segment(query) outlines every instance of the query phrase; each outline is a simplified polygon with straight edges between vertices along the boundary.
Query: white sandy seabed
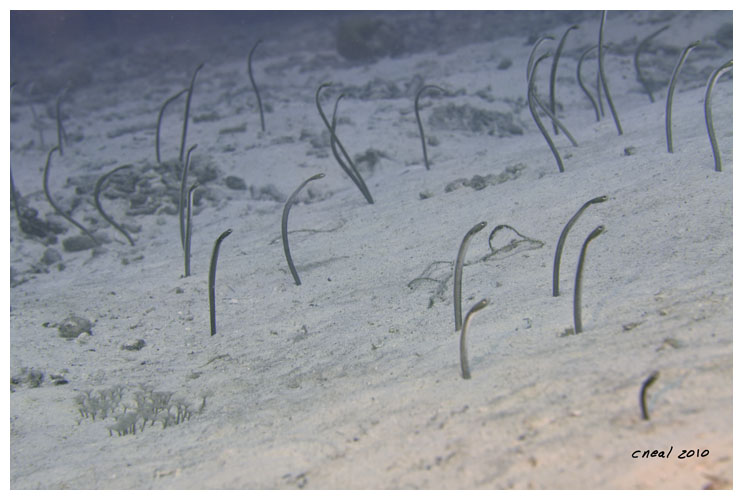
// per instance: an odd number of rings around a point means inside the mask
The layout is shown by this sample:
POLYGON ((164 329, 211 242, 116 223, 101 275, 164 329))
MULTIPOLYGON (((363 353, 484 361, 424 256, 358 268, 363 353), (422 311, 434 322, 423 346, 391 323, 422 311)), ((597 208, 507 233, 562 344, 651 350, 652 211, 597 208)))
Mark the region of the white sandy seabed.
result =
MULTIPOLYGON (((92 83, 65 99, 68 146, 53 162, 49 185, 61 204, 105 241, 102 249, 66 253, 60 241, 79 232, 54 213, 43 197, 41 174, 55 131, 47 116, 46 148, 39 145, 28 100, 16 93, 11 109, 11 159, 17 188, 42 219, 56 221, 68 229, 53 246, 63 258, 34 274, 47 245, 20 232, 14 213, 10 217, 10 377, 10 488, 497 488, 732 488, 733 256, 733 83, 728 74, 713 89, 713 111, 723 168, 716 173, 704 118, 705 79, 733 54, 714 43, 715 32, 733 19, 730 12, 667 13, 662 19, 638 12, 612 14, 606 32, 608 81, 624 133, 619 135, 608 109, 600 122, 574 76, 580 52, 597 41, 599 17, 582 23, 568 38, 557 75, 558 113, 580 144, 573 148, 562 133, 554 138, 566 166, 561 174, 525 103, 526 36, 390 58, 360 66, 343 63, 329 43, 325 53, 280 53, 268 38, 257 50, 253 68, 267 106, 265 133, 260 132, 257 108, 242 58, 206 64, 196 79, 188 135, 194 171, 212 165, 218 176, 205 182, 194 216, 192 276, 185 278, 175 206, 168 200, 150 215, 128 215, 129 201, 102 198, 109 214, 133 230, 134 247, 97 215, 90 191, 80 194, 64 179, 89 175, 90 181, 126 162, 139 185, 163 183, 154 158, 154 123, 162 101, 188 84, 195 65, 163 65, 157 83, 121 78, 116 85, 92 83), (683 46, 698 38, 704 43, 686 62, 673 102, 674 154, 666 152, 664 87, 652 104, 635 78, 632 57, 637 41, 666 23, 672 26, 653 43, 674 49, 664 66, 671 70, 683 46), (463 272, 463 311, 485 297, 491 302, 471 320, 467 339, 472 379, 462 379, 453 315, 453 264, 465 232, 482 220, 488 225, 471 239, 463 272), (369 205, 334 160, 313 98, 324 81, 334 82, 321 99, 328 115, 341 89, 347 92, 338 109, 338 134, 351 156, 369 155, 358 164, 375 202, 369 205), (522 135, 441 127, 428 118, 453 106, 509 113, 522 135), (411 91, 397 97, 377 97, 372 90, 392 82, 402 90, 416 76, 452 91, 450 96, 428 93, 421 98, 421 114, 429 136, 430 171, 424 168, 411 91), (259 194, 288 194, 316 172, 327 176, 308 185, 290 214, 288 239, 303 284, 294 285, 279 238, 283 202, 259 194), (607 229, 587 246, 582 295, 583 333, 572 334, 574 276, 582 242, 598 224, 607 229), (589 207, 569 232, 562 258, 559 298, 552 296, 552 260, 562 227, 585 201, 603 195, 609 200, 589 207), (214 240, 229 227, 234 231, 221 245, 216 282, 217 335, 210 337, 207 277, 214 240), (60 338, 57 326, 72 314, 92 321, 91 332, 74 339, 60 338), (654 370, 660 375, 646 393, 650 420, 641 419, 639 388, 654 370), (135 434, 118 435, 115 420, 125 413, 138 415, 135 434), (671 450, 668 458, 634 458, 635 450, 671 450), (225 177, 243 178, 248 190, 228 189, 225 177), (159 414, 144 426, 145 407, 159 414), (680 458, 685 449, 705 455, 680 458), (497 69, 506 57, 514 64, 497 69)), ((165 115, 163 160, 177 160, 183 99, 165 115)), ((541 63, 537 75, 539 94, 547 101, 550 62, 541 63)), ((583 70, 595 83, 596 59, 592 53, 583 70)), ((560 39, 568 24, 550 31, 560 39)))

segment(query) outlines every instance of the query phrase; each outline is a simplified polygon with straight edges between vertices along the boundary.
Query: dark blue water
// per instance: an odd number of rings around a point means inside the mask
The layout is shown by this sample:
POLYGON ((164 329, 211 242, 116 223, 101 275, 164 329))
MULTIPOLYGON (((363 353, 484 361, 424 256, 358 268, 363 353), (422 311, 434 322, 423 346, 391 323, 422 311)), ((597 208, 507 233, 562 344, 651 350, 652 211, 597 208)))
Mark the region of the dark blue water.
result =
POLYGON ((342 20, 352 18, 368 18, 383 19, 401 40, 406 51, 414 51, 495 39, 516 34, 538 33, 552 26, 598 16, 597 12, 553 11, 400 11, 389 12, 338 11, 10 11, 10 38, 11 52, 35 50, 41 55, 49 51, 61 53, 79 43, 93 44, 115 40, 134 40, 154 34, 167 34, 195 40, 209 39, 232 32, 238 33, 250 30, 261 36, 282 37, 282 27, 304 23, 326 30, 333 36, 342 20))

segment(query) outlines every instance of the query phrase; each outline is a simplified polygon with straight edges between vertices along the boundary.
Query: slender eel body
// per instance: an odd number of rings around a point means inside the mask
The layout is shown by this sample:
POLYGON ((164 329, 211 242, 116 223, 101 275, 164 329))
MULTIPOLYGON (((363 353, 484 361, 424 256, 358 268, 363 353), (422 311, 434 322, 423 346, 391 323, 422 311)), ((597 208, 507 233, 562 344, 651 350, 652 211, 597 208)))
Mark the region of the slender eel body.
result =
POLYGON ((194 183, 190 188, 187 195, 186 226, 185 239, 184 262, 185 271, 183 276, 188 277, 191 273, 190 269, 191 247, 192 225, 192 205, 193 191, 198 187, 198 183, 194 183))
POLYGON ((455 265, 454 282, 454 297, 455 331, 459 331, 462 326, 462 314, 461 310, 462 306, 461 293, 462 274, 465 256, 469 243, 471 237, 475 234, 483 229, 488 223, 483 221, 475 225, 467 232, 462 241, 459 249, 455 265))
POLYGON ((187 93, 186 99, 186 103, 184 111, 184 116, 182 132, 182 137, 179 157, 179 161, 183 164, 186 143, 187 129, 190 109, 190 105, 197 73, 204 67, 204 63, 200 63, 194 71, 187 93))
POLYGON ((466 345, 466 334, 473 316, 478 312, 485 308, 489 303, 488 299, 482 299, 472 307, 466 315, 465 318, 460 337, 460 362, 463 379, 470 379, 471 377, 468 361, 468 357, 466 345))
POLYGON ((48 154, 44 170, 43 181, 44 192, 50 204, 55 210, 59 214, 71 223, 83 231, 84 234, 91 238, 96 245, 100 245, 100 242, 93 236, 91 232, 64 212, 53 200, 50 193, 48 185, 48 181, 51 162, 51 157, 54 152, 59 150, 59 146, 54 146, 48 154))
POLYGON ((640 395, 640 402, 641 412, 643 420, 649 420, 650 417, 649 414, 646 401, 646 394, 649 387, 658 379, 659 375, 659 371, 654 371, 643 383, 641 388, 640 395))
POLYGON ((722 171, 720 152, 713 125, 711 103, 711 93, 714 86, 717 81, 722 74, 732 69, 733 63, 732 59, 720 67, 710 77, 705 95, 705 100, 704 104, 705 110, 705 121, 713 153, 715 165, 715 171, 722 171))
MULTIPOLYGON (((33 120, 33 128, 36 128, 38 130, 40 146, 45 149, 45 143, 44 139, 43 128, 40 124, 39 118, 36 112, 32 102, 29 102, 29 106, 32 114, 33 120)), ((29 82, 27 87, 27 91, 29 96, 33 93, 35 86, 35 82, 29 82)))
POLYGON ((168 98, 163 104, 160 109, 158 116, 156 128, 156 160, 159 165, 161 162, 160 147, 161 125, 165 110, 168 105, 189 90, 187 87, 176 94, 168 98))
MULTIPOLYGON (((354 171, 344 162, 339 153, 336 142, 331 134, 330 141, 332 154, 342 169, 357 186, 361 190, 359 181, 354 171)), ((337 113, 339 102, 346 94, 341 93, 336 99, 331 120, 331 126, 334 132, 336 130, 337 120, 337 113)))
MULTIPOLYGON (((556 116, 554 112, 546 105, 539 98, 536 92, 536 87, 535 83, 529 92, 534 101, 552 121, 554 125, 565 133, 573 146, 577 147, 578 143, 568 130, 556 116)), ((546 57, 549 57, 550 53, 545 54, 545 56, 541 57, 535 62, 535 56, 538 48, 545 40, 554 40, 554 36, 548 35, 540 37, 532 48, 527 66, 527 85, 530 85, 532 75, 540 61, 546 57)), ((561 46, 557 48, 561 51, 561 46)), ((538 125, 542 122, 540 119, 538 125)), ((564 38, 562 42, 564 45, 564 38)), ((555 67, 553 62, 553 69, 555 67)), ((530 109, 531 111, 531 102, 530 109)))
POLYGON ((24 225, 24 220, 20 213, 19 202, 21 195, 16 189, 15 186, 12 172, 12 168, 9 167, 10 174, 11 200, 20 226, 22 230, 24 225))
POLYGON ((210 264, 208 290, 209 296, 210 318, 210 324, 211 336, 216 335, 216 322, 215 299, 215 284, 217 263, 220 245, 221 245, 222 241, 232 233, 232 229, 228 229, 221 234, 216 240, 214 246, 210 264))
POLYGON ((320 105, 319 96, 323 88, 333 85, 329 81, 320 85, 317 90, 315 96, 316 106, 323 121, 331 136, 331 141, 334 141, 340 149, 349 167, 354 174, 351 177, 366 199, 369 204, 373 204, 374 201, 363 179, 358 172, 355 165, 337 136, 333 127, 328 120, 324 113, 320 105))
POLYGON ((188 174, 190 167, 190 160, 192 152, 196 149, 198 145, 194 145, 189 148, 186 156, 186 160, 181 173, 181 182, 178 203, 180 237, 182 245, 182 249, 185 249, 185 217, 184 212, 186 201, 186 190, 188 174))
MULTIPOLYGON (((341 168, 352 180, 365 197, 368 195, 367 201, 371 198, 367 188, 362 178, 356 169, 355 165, 351 162, 350 166, 344 162, 339 153, 338 150, 337 134, 331 134, 330 138, 331 152, 341 168)), ((341 93, 336 99, 333 110, 333 114, 331 120, 331 127, 333 132, 336 132, 338 106, 340 101, 346 94, 341 93)))
POLYGON ((650 99, 651 103, 655 102, 651 87, 647 80, 644 77, 641 70, 639 62, 640 53, 647 45, 651 40, 659 35, 671 26, 667 25, 657 30, 645 38, 639 43, 634 55, 634 63, 637 79, 641 84, 648 95, 650 99))
POLYGON ((563 131, 568 139, 575 148, 579 145, 573 136, 566 127, 552 112, 547 105, 544 104, 539 97, 536 92, 536 85, 532 92, 532 97, 536 104, 538 104, 543 111, 552 121, 555 127, 563 131))
POLYGON ((600 77, 602 87, 608 103, 619 135, 624 134, 615 108, 610 93, 604 69, 604 64, 603 35, 607 12, 603 11, 599 29, 598 56, 599 77, 600 77))
MULTIPOLYGON (((11 166, 9 164, 10 178, 10 187, 11 201, 13 205, 18 221, 20 227, 23 231, 24 221, 21 215, 20 210, 18 203, 21 197, 20 193, 16 190, 13 177, 12 170, 11 166)), ((18 82, 12 82, 10 86, 10 96, 12 100, 13 91, 18 82)))
POLYGON ((288 218, 290 209, 300 191, 311 181, 323 178, 326 174, 320 173, 307 179, 290 195, 285 204, 282 216, 282 221, 281 230, 284 253, 291 273, 297 286, 302 284, 295 267, 290 253, 288 239, 288 218))
POLYGON ((538 115, 535 105, 534 82, 537 67, 540 62, 551 54, 547 53, 539 57, 534 64, 534 68, 530 73, 527 94, 527 100, 531 114, 534 120, 547 143, 557 162, 559 171, 564 173, 564 166, 560 154, 538 115))
POLYGON ((553 296, 555 297, 559 296, 559 275, 561 256, 564 245, 568 232, 573 226, 584 211, 592 204, 605 202, 608 198, 606 194, 592 199, 583 204, 579 210, 574 214, 564 227, 558 240, 555 255, 553 267, 553 296))
POLYGON ((120 170, 133 167, 131 165, 124 165, 114 169, 100 177, 97 182, 95 188, 94 196, 96 208, 97 208, 103 218, 113 227, 125 236, 131 245, 134 246, 135 244, 133 240, 129 234, 123 227, 118 224, 104 211, 100 201, 100 192, 102 191, 104 184, 109 177, 120 170))
POLYGON ((430 170, 429 162, 428 160, 426 144, 424 132, 419 112, 419 100, 421 96, 426 90, 430 89, 434 89, 446 94, 446 91, 440 87, 435 85, 423 85, 417 93, 414 102, 414 108, 416 119, 418 126, 421 139, 424 159, 424 164, 426 169, 430 170))
POLYGON ((598 105, 596 101, 582 80, 581 70, 583 61, 587 55, 598 47, 597 45, 594 45, 585 50, 580 57, 577 67, 577 80, 581 88, 590 101, 595 111, 596 117, 596 122, 600 121, 600 114, 598 105))
POLYGON ((526 73, 526 78, 527 84, 530 80, 531 76, 534 66, 534 61, 536 56, 536 52, 542 43, 548 40, 555 40, 554 36, 550 35, 546 35, 540 37, 535 43, 531 50, 530 55, 528 59, 526 73))
POLYGON ((258 88, 256 84, 253 76, 252 67, 252 60, 253 54, 257 47, 263 41, 259 38, 255 43, 250 52, 248 58, 248 68, 249 78, 253 87, 256 97, 259 109, 261 124, 261 130, 265 133, 265 125, 263 108, 261 99, 258 88))
POLYGON ((61 99, 62 95, 59 95, 56 101, 56 115, 57 131, 59 154, 63 157, 63 143, 66 142, 66 133, 63 126, 62 122, 61 113, 61 99))
MULTIPOLYGON (((556 49, 551 68, 550 75, 550 110, 552 114, 556 116, 557 113, 556 108, 556 77, 558 62, 569 32, 580 27, 577 25, 569 26, 561 38, 556 49)), ((553 123, 554 131, 556 135, 558 132, 558 128, 556 123, 553 123)))
POLYGON ((672 101, 675 87, 680 70, 691 51, 701 43, 700 41, 695 41, 687 46, 683 51, 674 69, 668 88, 666 103, 666 118, 665 122, 667 143, 667 150, 669 153, 673 153, 672 122, 672 101))
POLYGON ((589 242, 601 234, 605 229, 603 225, 600 225, 593 230, 586 239, 582 247, 577 267, 574 292, 574 314, 575 334, 582 333, 581 308, 582 284, 582 276, 586 252, 589 242))

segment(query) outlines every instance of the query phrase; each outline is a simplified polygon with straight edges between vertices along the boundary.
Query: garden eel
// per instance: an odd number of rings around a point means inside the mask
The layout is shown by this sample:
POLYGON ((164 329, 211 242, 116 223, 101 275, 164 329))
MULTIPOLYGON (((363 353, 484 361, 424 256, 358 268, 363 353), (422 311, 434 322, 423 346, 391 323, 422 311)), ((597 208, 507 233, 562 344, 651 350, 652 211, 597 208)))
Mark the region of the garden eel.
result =
POLYGON ((94 195, 96 207, 104 219, 113 227, 124 235, 133 247, 135 244, 132 238, 124 228, 118 224, 104 211, 100 201, 100 193, 105 183, 110 176, 120 170, 133 167, 133 165, 130 164, 121 166, 114 169, 100 177, 95 186, 94 195))
POLYGON ((608 198, 606 194, 592 199, 583 204, 579 210, 574 214, 564 227, 558 240, 555 255, 553 269, 553 296, 555 297, 559 296, 559 275, 561 255, 566 238, 569 231, 584 211, 592 204, 605 202, 608 198))
MULTIPOLYGON (((563 131, 574 146, 578 146, 577 142, 562 123, 538 97, 535 90, 528 90, 528 94, 532 95, 534 99, 540 107, 550 118, 555 126, 559 127, 563 131)), ((554 37, 550 35, 546 35, 539 38, 535 43, 531 51, 527 65, 527 84, 531 83, 531 78, 538 63, 542 58, 534 62, 534 57, 539 46, 546 40, 554 40, 554 37)), ((546 56, 550 55, 549 51, 546 56)), ((530 104, 530 111, 531 109, 531 102, 530 104)), ((537 124, 540 125, 541 121, 537 124)))
POLYGON ((66 87, 60 94, 57 98, 56 103, 56 115, 57 131, 59 152, 60 156, 63 156, 63 142, 67 142, 67 136, 62 123, 61 112, 60 108, 61 104, 61 98, 67 90, 66 87))
POLYGON ((579 60, 577 67, 577 80, 581 88, 586 95, 589 99, 595 111, 596 117, 596 122, 600 121, 600 114, 598 105, 596 101, 582 80, 581 69, 583 61, 587 55, 598 47, 597 45, 593 45, 584 51, 579 60))
POLYGON ((59 150, 59 146, 55 146, 49 151, 47 158, 43 176, 43 185, 45 194, 49 202, 55 210, 59 214, 71 223, 83 231, 86 235, 92 239, 96 246, 100 246, 100 242, 87 229, 64 212, 52 199, 48 186, 48 180, 52 154, 59 150))
POLYGON ((462 375, 463 379, 470 379, 471 377, 468 363, 468 359, 466 345, 466 334, 473 315, 485 308, 489 303, 488 299, 482 299, 472 307, 466 315, 460 337, 460 360, 462 375))
POLYGON ((9 165, 10 174, 11 200, 13 204, 14 208, 19 224, 22 230, 24 220, 21 215, 19 205, 18 205, 21 194, 16 190, 12 173, 12 169, 9 165))
MULTIPOLYGON (((356 175, 355 171, 351 170, 341 158, 337 148, 336 142, 331 134, 330 141, 331 151, 336 160, 345 173, 349 176, 361 191, 359 180, 356 175)), ((337 120, 336 121, 338 107, 340 100, 346 95, 342 93, 336 98, 334 106, 333 113, 331 121, 331 125, 334 131, 336 130, 337 120)))
POLYGON ((265 128, 264 115, 262 103, 258 88, 256 84, 253 76, 252 67, 252 60, 253 54, 258 45, 262 43, 262 39, 258 39, 255 43, 249 54, 248 59, 248 70, 249 78, 253 87, 257 100, 259 109, 261 124, 261 130, 265 133, 265 128))
POLYGON ((705 121, 713 152, 715 163, 715 171, 721 171, 721 159, 718 145, 713 127, 711 103, 711 95, 712 89, 720 76, 724 73, 733 68, 733 60, 731 60, 719 67, 710 77, 705 95, 705 121))
POLYGON ((455 265, 454 284, 454 303, 455 325, 455 331, 459 331, 462 327, 461 296, 461 291, 462 273, 465 255, 471 237, 475 234, 483 229, 488 223, 483 220, 471 228, 466 234, 463 239, 459 249, 455 265))
POLYGON ((543 111, 551 120, 556 127, 564 132, 566 136, 571 143, 574 147, 578 147, 578 143, 569 131, 561 121, 550 111, 549 107, 544 104, 539 97, 536 92, 536 85, 532 91, 532 96, 534 100, 540 107, 543 111))
POLYGON ((186 226, 185 239, 184 259, 185 271, 185 277, 190 276, 191 239, 192 231, 192 201, 193 191, 198 187, 198 183, 194 183, 189 189, 187 196, 186 226))
POLYGON ((650 85, 644 77, 641 71, 639 63, 639 57, 642 50, 651 40, 659 35, 666 30, 670 28, 670 24, 663 27, 657 30, 642 40, 639 44, 634 55, 634 64, 638 81, 640 82, 650 99, 651 103, 655 103, 651 87, 650 85))
POLYGON ((643 383, 641 388, 640 395, 640 403, 642 416, 643 420, 649 420, 650 418, 649 413, 647 407, 646 398, 646 394, 649 387, 658 379, 659 375, 659 371, 653 371, 650 375, 643 383))
POLYGON ((283 247, 285 256, 296 285, 301 285, 301 281, 295 267, 290 253, 288 239, 288 218, 290 209, 300 191, 310 182, 325 177, 325 173, 320 173, 314 175, 302 182, 298 188, 290 195, 285 204, 282 216, 282 221, 281 228, 283 247))
POLYGON ((530 53, 528 60, 526 74, 526 79, 528 83, 530 81, 532 70, 533 72, 534 60, 536 55, 536 51, 543 42, 547 40, 555 40, 554 36, 550 35, 546 35, 539 38, 535 43, 530 53))
MULTIPOLYGON (((562 123, 538 97, 536 93, 536 86, 534 86, 534 90, 530 91, 533 97, 542 110, 547 114, 556 126, 563 130, 566 135, 573 145, 577 147, 578 145, 572 135, 562 123)), ((550 35, 540 37, 532 48, 527 65, 527 85, 528 85, 539 61, 534 62, 535 55, 538 48, 545 40, 554 40, 554 37, 550 35)), ((547 56, 551 55, 548 51, 547 56)))
MULTIPOLYGON (((600 80, 616 126, 619 135, 623 135, 623 131, 611 97, 604 69, 604 53, 603 46, 604 48, 603 40, 604 26, 606 19, 607 11, 603 10, 599 30, 598 55, 598 64, 600 80)), ((600 95, 599 97, 599 102, 601 102, 600 95)))
POLYGON ((182 249, 185 249, 185 230, 184 211, 186 200, 186 185, 189 170, 192 151, 196 149, 198 145, 196 144, 188 149, 185 163, 181 175, 181 183, 178 204, 179 221, 180 237, 182 245, 182 249))
MULTIPOLYGON (((21 196, 16 190, 12 173, 12 169, 9 164, 10 177, 11 199, 21 230, 24 222, 21 216, 19 207, 18 202, 21 196)), ((18 82, 12 82, 10 86, 10 96, 12 100, 12 97, 14 88, 18 82)))
POLYGON ((158 116, 156 128, 156 160, 159 165, 161 162, 160 147, 161 125, 165 110, 168 105, 189 90, 186 87, 176 94, 168 98, 163 104, 160 109, 158 116))
POLYGON ((537 59, 537 60, 534 64, 534 70, 531 71, 530 76, 527 93, 527 99, 530 111, 534 120, 549 146, 557 162, 559 171, 564 173, 564 166, 558 151, 539 117, 534 105, 534 100, 535 100, 533 91, 535 70, 540 61, 551 55, 549 53, 545 53, 537 59))
POLYGON ((180 149, 179 160, 182 164, 184 158, 187 130, 188 120, 190 109, 190 105, 194 86, 196 77, 198 72, 202 69, 205 63, 201 62, 194 71, 192 77, 187 93, 186 100, 186 104, 184 112, 184 117, 182 133, 182 137, 180 149))
POLYGON ((208 290, 209 297, 210 319, 211 336, 216 335, 216 322, 215 299, 215 285, 217 261, 221 242, 232 233, 232 229, 228 229, 221 234, 216 240, 214 246, 210 264, 208 290))
MULTIPOLYGON (((34 107, 32 102, 29 101, 29 105, 32 115, 33 121, 32 127, 37 129, 39 136, 39 142, 41 147, 44 148, 45 144, 43 132, 43 128, 40 124, 40 121, 34 107)), ((33 92, 35 88, 35 82, 30 82, 27 86, 28 90, 27 90, 29 98, 33 92)))
POLYGON ((583 270, 588 243, 605 231, 605 227, 600 225, 593 230, 586 239, 582 247, 577 267, 574 291, 574 314, 575 334, 582 333, 581 308, 582 278, 583 270))
MULTIPOLYGON (((331 135, 330 139, 331 151, 334 157, 340 166, 344 171, 352 180, 359 190, 366 196, 365 192, 368 193, 366 186, 362 178, 356 169, 355 165, 351 163, 351 169, 343 160, 338 152, 337 145, 337 135, 335 136, 331 135)), ((336 131, 337 121, 337 113, 339 102, 346 95, 342 92, 336 99, 331 120, 331 126, 334 132, 336 131)))
POLYGON ((414 106, 415 114, 420 134, 422 145, 424 159, 424 163, 426 170, 430 170, 428 159, 425 139, 424 132, 419 112, 419 100, 424 91, 430 89, 434 89, 446 94, 446 91, 440 87, 432 84, 428 84, 421 87, 417 93, 414 102, 414 106))
POLYGON ((330 133, 331 137, 331 141, 335 141, 337 145, 341 150, 347 162, 350 169, 354 172, 355 176, 351 176, 352 179, 364 196, 369 204, 375 203, 363 179, 359 174, 352 160, 337 136, 334 129, 327 119, 320 105, 319 96, 323 88, 331 86, 333 82, 326 82, 319 86, 316 92, 315 99, 317 108, 326 127, 330 133))
MULTIPOLYGON (((568 27, 557 46, 553 60, 550 73, 550 110, 554 116, 556 113, 556 94, 555 90, 556 84, 556 77, 558 62, 568 35, 571 30, 579 29, 579 25, 573 25, 568 27)), ((554 131, 556 135, 558 132, 558 128, 556 123, 553 123, 554 131)))
POLYGON ((666 118, 665 122, 667 143, 667 149, 669 153, 673 153, 672 122, 672 105, 673 95, 679 72, 690 52, 700 44, 700 41, 695 41, 687 46, 683 51, 674 69, 668 88, 666 103, 666 118))

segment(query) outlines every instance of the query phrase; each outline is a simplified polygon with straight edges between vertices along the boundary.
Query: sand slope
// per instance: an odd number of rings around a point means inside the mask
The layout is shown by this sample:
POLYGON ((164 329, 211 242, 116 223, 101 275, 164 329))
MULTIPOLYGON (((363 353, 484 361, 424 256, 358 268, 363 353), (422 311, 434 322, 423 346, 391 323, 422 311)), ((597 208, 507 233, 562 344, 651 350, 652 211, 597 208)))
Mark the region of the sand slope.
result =
MULTIPOLYGON (((713 110, 723 161, 723 172, 715 172, 703 114, 704 87, 709 74, 733 54, 714 40, 731 12, 611 13, 606 29, 608 78, 624 133, 619 137, 608 110, 600 123, 575 80, 575 66, 584 49, 597 42, 599 16, 587 15, 567 40, 557 75, 559 114, 580 144, 573 148, 562 134, 554 138, 566 165, 562 174, 526 108, 527 34, 413 52, 360 65, 347 63, 335 52, 332 36, 309 23, 294 23, 281 43, 265 36, 252 64, 268 111, 263 134, 243 57, 221 49, 221 39, 162 38, 167 43, 89 48, 97 68, 90 82, 71 89, 63 102, 68 143, 63 157, 54 156, 50 184, 61 205, 106 241, 102 249, 64 252, 60 240, 80 233, 52 211, 42 195, 41 172, 57 133, 45 107, 54 107, 53 92, 40 103, 21 85, 11 105, 11 164, 18 189, 43 220, 57 221, 68 230, 55 245, 23 235, 11 213, 10 376, 10 479, 12 488, 724 488, 732 487, 732 78, 722 78, 714 90, 713 110), (194 216, 192 276, 185 279, 173 193, 179 188, 174 168, 155 166, 154 123, 163 100, 187 86, 199 60, 207 61, 196 80, 188 133, 194 176, 203 179, 194 216), (633 75, 632 56, 639 40, 667 23, 672 27, 654 41, 644 59, 653 78, 667 79, 683 46, 699 38, 703 43, 687 60, 673 100, 674 155, 666 152, 664 85, 651 104, 633 75), (472 379, 459 376, 459 336, 454 331, 451 268, 465 232, 481 220, 488 226, 472 238, 464 267, 463 310, 488 297, 490 305, 473 318, 467 338, 472 379), (342 90, 337 132, 350 154, 368 158, 357 162, 376 203, 371 206, 336 164, 314 102, 315 89, 324 81, 335 82, 322 99, 327 114, 342 90), (126 162, 135 167, 114 184, 123 190, 130 183, 151 215, 132 215, 131 198, 103 199, 108 212, 135 230, 133 248, 94 211, 91 188, 98 176, 126 162), (192 414, 184 421, 162 420, 126 435, 109 434, 117 415, 135 411, 137 396, 153 405, 154 392, 167 392, 192 414), (316 172, 327 176, 310 184, 290 213, 290 245, 303 285, 294 285, 279 240, 283 199, 316 172), (588 248, 583 287, 583 334, 563 335, 573 324, 573 276, 583 240, 600 223, 607 228, 588 248), (562 258, 561 297, 551 297, 552 260, 561 228, 584 202, 602 194, 609 200, 589 208, 570 232, 562 258), (216 286, 218 335, 210 337, 206 279, 214 240, 229 227, 234 231, 221 246, 216 286), (413 108, 413 96, 422 82, 446 87, 453 95, 428 94, 420 99, 432 169, 425 170, 413 108), (73 313, 93 322, 92 335, 70 340, 59 337, 57 325, 73 313), (656 369, 661 375, 647 393, 651 420, 642 421, 638 399, 641 383, 656 369), (671 458, 632 459, 634 450, 669 450, 671 458), (106 419, 83 416, 95 401, 110 408, 106 419), (64 263, 39 264, 47 247, 56 248, 64 263), (45 145, 40 144, 29 102, 42 117, 45 145), (709 450, 708 456, 680 459, 678 453, 687 448, 709 450), (121 401, 105 403, 101 392, 120 386, 121 401), (226 186, 227 176, 241 177, 248 188, 237 191, 226 186), (45 375, 38 388, 29 369, 45 375), (529 239, 505 229, 487 238, 502 223, 529 239), (143 339, 140 351, 121 348, 143 339), (55 386, 52 374, 69 382, 55 386)), ((165 114, 162 156, 173 167, 179 154, 183 100, 165 114)), ((68 60, 49 72, 13 58, 12 79, 51 82, 73 66, 68 60)), ((538 90, 544 100, 548 97, 549 60, 538 67, 538 90)), ((545 24, 543 32, 560 37, 570 24, 545 24)), ((595 54, 585 61, 584 75, 595 79, 595 54)), ((250 32, 237 41, 246 55, 255 38, 250 32)))

